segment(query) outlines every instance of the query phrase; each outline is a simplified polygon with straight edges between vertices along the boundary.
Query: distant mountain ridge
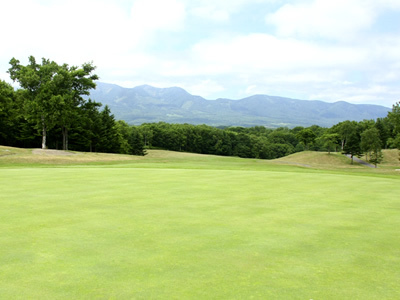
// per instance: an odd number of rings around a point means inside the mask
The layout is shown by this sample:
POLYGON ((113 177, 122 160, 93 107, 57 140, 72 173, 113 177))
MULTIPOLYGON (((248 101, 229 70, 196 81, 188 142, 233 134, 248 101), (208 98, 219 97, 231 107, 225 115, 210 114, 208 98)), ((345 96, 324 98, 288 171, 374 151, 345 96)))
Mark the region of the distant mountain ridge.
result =
POLYGON ((352 104, 342 101, 331 103, 320 101, 299 100, 281 97, 264 95, 256 95, 238 100, 223 99, 207 100, 199 96, 192 95, 180 87, 162 88, 156 88, 148 85, 144 85, 133 88, 124 88, 117 85, 100 82, 90 96, 93 100, 109 106, 116 119, 124 120, 130 124, 138 125, 144 123, 157 122, 201 124, 216 126, 257 126, 276 127, 287 126, 287 127, 316 125, 329 127, 342 121, 347 120, 360 121, 366 119, 376 119, 380 117, 385 117, 390 109, 380 105, 352 104))

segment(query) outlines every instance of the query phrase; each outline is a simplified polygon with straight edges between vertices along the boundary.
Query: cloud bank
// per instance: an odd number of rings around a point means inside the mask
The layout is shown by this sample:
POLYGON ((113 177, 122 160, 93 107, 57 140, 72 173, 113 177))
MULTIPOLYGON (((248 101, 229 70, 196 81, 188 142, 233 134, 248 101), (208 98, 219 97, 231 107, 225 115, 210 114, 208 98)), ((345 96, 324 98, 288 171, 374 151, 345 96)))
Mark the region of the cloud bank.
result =
POLYGON ((13 56, 26 63, 29 55, 49 58, 58 62, 78 65, 91 60, 98 67, 97 72, 103 81, 131 87, 141 84, 151 84, 159 87, 180 86, 195 94, 211 99, 220 97, 240 98, 259 93, 305 99, 317 99, 332 102, 342 100, 354 103, 372 103, 390 106, 400 99, 400 2, 395 0, 356 0, 348 1, 310 0, 306 1, 252 0, 233 0, 228 2, 221 0, 129 0, 109 1, 77 0, 62 1, 40 0, 16 0, 7 2, 0 12, 0 25, 3 30, 4 46, 0 48, 0 79, 10 81, 6 73, 9 61, 13 56))

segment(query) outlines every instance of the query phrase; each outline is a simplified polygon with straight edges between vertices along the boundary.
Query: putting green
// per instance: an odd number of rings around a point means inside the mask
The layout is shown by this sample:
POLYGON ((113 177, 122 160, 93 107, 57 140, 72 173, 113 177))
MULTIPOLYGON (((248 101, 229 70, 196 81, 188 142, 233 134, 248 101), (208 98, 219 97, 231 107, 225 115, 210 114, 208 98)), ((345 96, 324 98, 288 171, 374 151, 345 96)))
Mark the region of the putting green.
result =
POLYGON ((255 170, 171 169, 159 167, 155 168, 99 167, 2 168, 0 175, 0 296, 5 299, 82 299, 95 298, 130 299, 134 298, 185 299, 394 299, 399 297, 400 259, 400 241, 398 233, 400 222, 399 180, 395 178, 297 171, 293 168, 255 170))

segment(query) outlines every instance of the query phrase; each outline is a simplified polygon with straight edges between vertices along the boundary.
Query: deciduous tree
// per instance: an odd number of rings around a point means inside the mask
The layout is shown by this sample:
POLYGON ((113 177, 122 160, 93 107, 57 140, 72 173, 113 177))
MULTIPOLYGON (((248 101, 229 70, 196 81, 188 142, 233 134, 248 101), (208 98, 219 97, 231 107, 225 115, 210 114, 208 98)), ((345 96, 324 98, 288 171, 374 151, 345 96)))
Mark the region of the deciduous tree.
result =
POLYGON ((88 96, 90 89, 94 89, 96 85, 94 81, 98 79, 97 74, 92 74, 95 68, 91 63, 84 63, 81 67, 73 66, 70 67, 66 64, 59 67, 57 73, 53 79, 56 86, 55 92, 59 98, 58 105, 58 124, 61 128, 63 139, 63 149, 68 151, 68 135, 71 128, 77 121, 81 113, 82 106, 86 101, 82 96, 88 96))
POLYGON ((336 150, 340 142, 339 135, 336 133, 324 133, 319 139, 322 143, 324 147, 328 150, 328 154, 330 154, 330 152, 336 150))
POLYGON ((1 80, 0 83, 0 144, 5 145, 10 145, 11 140, 13 139, 12 134, 16 125, 16 118, 15 103, 16 95, 12 86, 5 82, 1 80))
POLYGON ((296 136, 297 136, 298 140, 304 144, 305 148, 307 151, 311 143, 313 143, 316 138, 316 133, 315 135, 314 131, 309 128, 305 128, 298 132, 296 136))
POLYGON ((382 153, 381 149, 382 147, 382 143, 379 136, 379 131, 377 128, 373 127, 362 132, 361 135, 361 145, 360 145, 362 150, 366 154, 367 160, 375 164, 375 167, 377 167, 377 164, 381 162, 382 157, 382 153))
POLYGON ((11 66, 8 71, 12 80, 17 81, 24 90, 24 96, 26 100, 24 103, 25 113, 26 118, 31 120, 36 123, 36 128, 40 130, 42 134, 42 149, 46 148, 47 131, 51 130, 55 125, 58 118, 57 103, 59 99, 55 92, 55 88, 53 80, 54 76, 57 72, 59 66, 54 62, 43 58, 41 64, 38 64, 33 56, 29 56, 29 63, 25 66, 21 65, 19 60, 12 58, 10 62, 11 66))
POLYGON ((92 73, 96 68, 90 63, 86 63, 79 67, 73 66, 69 67, 67 64, 59 65, 53 61, 43 58, 41 64, 38 64, 33 56, 29 56, 29 63, 25 66, 21 65, 19 60, 12 58, 10 62, 11 66, 9 72, 11 79, 18 82, 23 90, 25 98, 24 106, 26 118, 34 121, 42 134, 42 148, 46 148, 46 144, 47 132, 57 125, 60 126, 63 138, 63 149, 68 150, 68 134, 72 124, 76 124, 82 106, 85 101, 82 96, 89 95, 89 90, 96 87, 94 81, 98 79, 98 76, 92 73))

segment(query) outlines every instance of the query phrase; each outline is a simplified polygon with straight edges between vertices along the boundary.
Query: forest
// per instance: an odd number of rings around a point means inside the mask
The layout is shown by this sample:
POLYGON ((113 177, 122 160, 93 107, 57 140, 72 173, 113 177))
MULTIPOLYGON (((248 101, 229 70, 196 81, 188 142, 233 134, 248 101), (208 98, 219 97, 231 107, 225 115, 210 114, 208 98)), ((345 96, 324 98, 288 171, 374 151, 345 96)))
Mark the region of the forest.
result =
POLYGON ((109 108, 89 98, 90 90, 95 89, 98 76, 94 74, 95 68, 92 63, 86 63, 81 66, 60 65, 44 58, 39 64, 32 55, 27 66, 21 65, 20 61, 14 58, 10 62, 11 67, 8 71, 12 80, 18 83, 19 88, 15 90, 11 85, 4 81, 0 81, 0 145, 28 148, 45 148, 82 151, 145 155, 148 148, 158 148, 168 150, 241 157, 246 158, 273 159, 304 150, 323 151, 339 151, 352 157, 364 154, 371 163, 378 164, 382 158, 381 149, 400 148, 400 102, 393 105, 392 110, 386 117, 375 120, 345 121, 328 128, 317 126, 288 128, 284 127, 273 129, 262 126, 248 127, 214 127, 206 125, 155 123, 147 123, 137 126, 132 126, 121 120, 116 120, 109 108))

